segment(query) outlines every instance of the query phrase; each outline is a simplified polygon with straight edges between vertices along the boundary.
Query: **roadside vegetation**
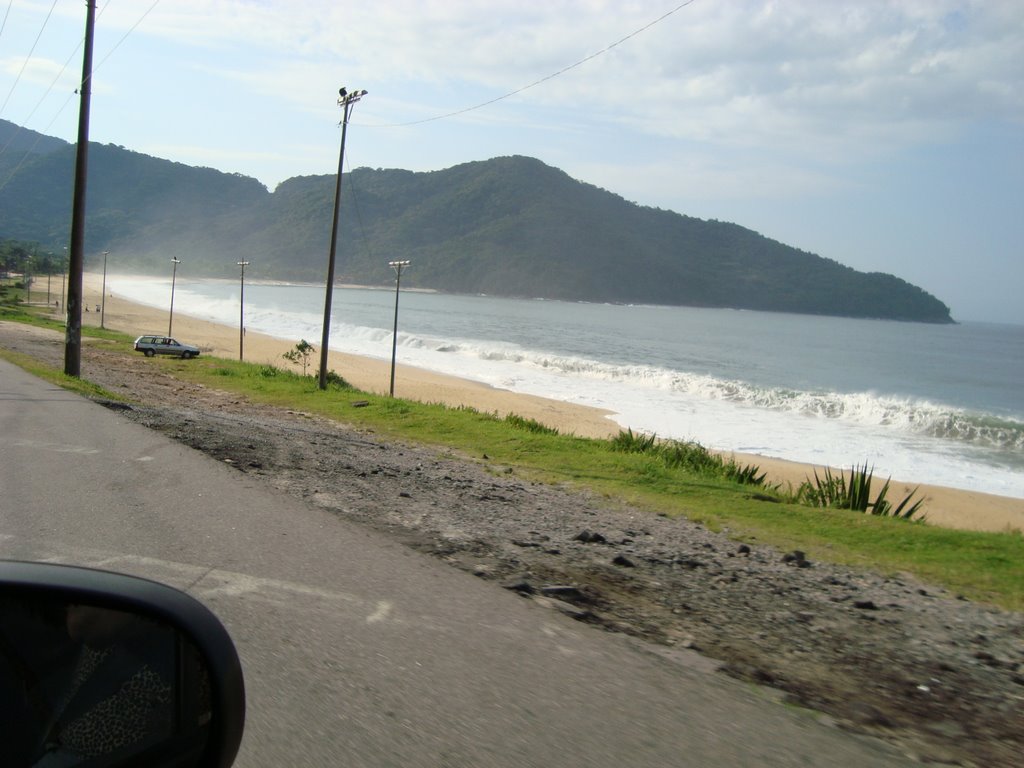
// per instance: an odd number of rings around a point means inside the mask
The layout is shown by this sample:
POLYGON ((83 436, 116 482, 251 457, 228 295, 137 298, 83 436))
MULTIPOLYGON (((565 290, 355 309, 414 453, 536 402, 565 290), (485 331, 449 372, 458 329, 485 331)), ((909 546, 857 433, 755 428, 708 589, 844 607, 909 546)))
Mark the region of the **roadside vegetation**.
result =
POLYGON ((888 483, 870 497, 864 490, 873 480, 870 470, 855 468, 844 483, 859 490, 856 504, 831 488, 831 503, 812 506, 807 498, 824 482, 811 478, 797 490, 768 484, 756 466, 742 465, 693 443, 662 441, 627 431, 608 441, 567 435, 518 414, 503 415, 406 400, 356 390, 336 375, 325 392, 318 389, 316 378, 275 367, 214 358, 189 361, 163 360, 158 362, 183 379, 243 395, 254 400, 336 420, 383 436, 441 446, 488 465, 496 473, 513 472, 534 481, 566 484, 602 495, 611 503, 633 504, 668 518, 684 517, 728 533, 741 542, 770 544, 782 550, 801 549, 814 558, 871 568, 892 574, 907 572, 960 594, 1018 610, 1024 609, 1024 539, 1019 532, 991 533, 950 530, 906 518, 908 509, 920 513, 920 503, 905 500, 894 506, 886 499, 888 483), (867 510, 859 505, 869 497, 867 510))
MULTIPOLYGON (((356 390, 332 372, 326 392, 318 389, 316 377, 277 367, 203 356, 195 360, 153 359, 163 373, 263 403, 336 420, 390 438, 419 442, 449 449, 490 467, 496 473, 513 472, 533 481, 564 484, 599 494, 612 503, 631 504, 668 518, 682 517, 728 533, 739 542, 769 544, 781 550, 801 549, 811 558, 871 568, 889 574, 907 572, 961 595, 1024 611, 1024 537, 1020 532, 990 533, 950 530, 921 522, 922 503, 908 497, 893 505, 887 498, 888 482, 872 495, 873 476, 868 466, 854 468, 847 479, 842 473, 811 477, 797 489, 768 484, 757 466, 739 464, 693 443, 666 441, 626 431, 608 441, 563 434, 532 419, 400 399, 356 390)), ((0 351, 4 357, 62 386, 80 387, 85 385, 23 357, 0 351)), ((124 355, 132 354, 129 336, 90 329, 123 346, 124 355)), ((0 318, 30 320, 31 311, 9 315, 0 308, 0 318)), ((108 393, 78 389, 89 396, 117 399, 108 393)))

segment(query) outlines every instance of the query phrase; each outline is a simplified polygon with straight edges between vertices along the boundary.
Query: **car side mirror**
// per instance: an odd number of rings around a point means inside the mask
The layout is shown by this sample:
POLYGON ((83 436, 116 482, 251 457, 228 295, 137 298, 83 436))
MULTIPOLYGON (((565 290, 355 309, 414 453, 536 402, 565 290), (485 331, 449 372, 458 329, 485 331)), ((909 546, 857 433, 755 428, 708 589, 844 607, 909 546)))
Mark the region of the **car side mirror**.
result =
POLYGON ((233 763, 244 731, 245 703, 243 675, 236 649, 221 622, 197 600, 168 586, 140 578, 79 567, 37 563, 0 561, 0 719, 5 735, 0 742, 0 765, 47 768, 69 766, 98 767, 144 766, 184 768, 194 766, 225 768, 233 763))

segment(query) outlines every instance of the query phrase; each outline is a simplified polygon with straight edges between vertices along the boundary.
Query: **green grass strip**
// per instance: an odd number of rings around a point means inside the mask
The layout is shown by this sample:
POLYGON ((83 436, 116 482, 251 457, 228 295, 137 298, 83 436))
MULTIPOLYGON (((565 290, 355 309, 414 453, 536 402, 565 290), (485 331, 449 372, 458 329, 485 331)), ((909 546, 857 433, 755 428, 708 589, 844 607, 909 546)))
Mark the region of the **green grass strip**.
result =
MULTIPOLYGON (((325 417, 381 435, 451 449, 500 473, 510 469, 528 479, 589 489, 613 503, 628 503, 670 518, 685 517, 746 542, 768 544, 783 550, 803 549, 809 558, 869 568, 891 575, 905 572, 959 594, 1015 610, 1024 610, 1024 536, 1019 533, 990 533, 953 530, 892 517, 881 517, 847 510, 813 508, 789 502, 780 495, 682 464, 674 466, 656 451, 616 449, 614 442, 561 434, 534 421, 513 415, 503 418, 471 409, 417 402, 362 392, 336 383, 320 391, 315 376, 302 376, 282 368, 203 356, 195 360, 153 359, 163 372, 262 403, 325 417)), ((43 367, 8 353, 5 357, 62 386, 88 386, 55 374, 43 375, 43 367)))
POLYGON ((209 358, 190 361, 160 361, 177 376, 267 403, 323 416, 384 435, 451 449, 502 471, 507 467, 530 479, 590 489, 613 502, 629 503, 668 517, 686 517, 744 541, 767 543, 784 550, 800 548, 813 558, 878 570, 888 575, 907 572, 959 594, 1018 610, 1024 609, 1024 538, 1021 534, 960 531, 892 517, 882 517, 848 510, 813 508, 789 502, 762 489, 705 473, 667 464, 659 452, 614 450, 613 441, 568 436, 514 415, 504 419, 471 409, 416 402, 337 387, 320 392, 314 376, 302 376, 273 367, 209 358))
POLYGON ((41 363, 34 358, 28 355, 0 348, 0 357, 20 367, 32 375, 68 390, 92 399, 126 402, 126 398, 84 379, 66 375, 63 371, 41 363))

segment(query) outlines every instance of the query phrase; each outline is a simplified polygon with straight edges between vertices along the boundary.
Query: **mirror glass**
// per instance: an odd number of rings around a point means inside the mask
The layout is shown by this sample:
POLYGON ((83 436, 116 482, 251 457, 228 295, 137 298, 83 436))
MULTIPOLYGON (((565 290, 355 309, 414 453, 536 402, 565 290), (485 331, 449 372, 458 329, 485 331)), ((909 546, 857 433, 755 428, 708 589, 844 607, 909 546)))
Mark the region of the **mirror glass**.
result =
POLYGON ((0 741, 0 765, 51 768, 71 766, 157 765, 178 762, 203 753, 211 719, 210 677, 196 648, 172 626, 146 616, 100 604, 71 602, 31 590, 0 593, 0 723, 5 735, 0 741))

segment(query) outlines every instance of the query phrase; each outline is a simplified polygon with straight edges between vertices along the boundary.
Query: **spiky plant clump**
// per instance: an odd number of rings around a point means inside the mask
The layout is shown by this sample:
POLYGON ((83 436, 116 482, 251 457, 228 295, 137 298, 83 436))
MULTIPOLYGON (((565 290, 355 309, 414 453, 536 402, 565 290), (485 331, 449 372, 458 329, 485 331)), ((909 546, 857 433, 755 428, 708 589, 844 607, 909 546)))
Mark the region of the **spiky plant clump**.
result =
POLYGON ((744 465, 740 465, 731 459, 725 464, 726 474, 729 478, 742 485, 765 486, 766 482, 767 473, 760 472, 759 466, 750 464, 744 465))
POLYGON ((853 510, 874 515, 911 519, 920 512, 924 499, 910 503, 917 490, 913 491, 894 507, 887 497, 890 487, 890 479, 885 482, 875 498, 871 500, 871 487, 873 479, 873 469, 866 463, 862 466, 855 466, 851 469, 849 479, 840 471, 836 476, 827 466, 821 477, 815 469, 813 482, 808 479, 797 490, 795 501, 810 506, 853 510))

